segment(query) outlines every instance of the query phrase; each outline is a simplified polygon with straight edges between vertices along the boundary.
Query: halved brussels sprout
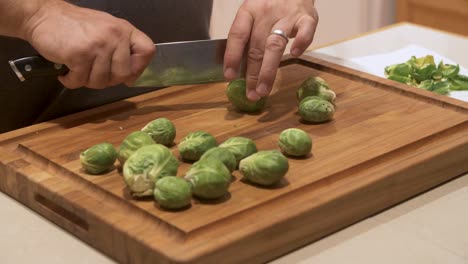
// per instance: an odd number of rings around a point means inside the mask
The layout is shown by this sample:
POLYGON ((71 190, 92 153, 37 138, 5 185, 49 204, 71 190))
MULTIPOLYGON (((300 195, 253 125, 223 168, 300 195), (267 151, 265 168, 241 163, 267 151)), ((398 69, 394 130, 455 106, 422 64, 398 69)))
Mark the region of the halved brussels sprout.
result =
POLYGON ((305 97, 312 96, 317 96, 332 103, 335 101, 336 95, 329 87, 327 83, 320 77, 312 76, 307 79, 301 84, 296 92, 297 97, 299 101, 303 100, 305 97))
POLYGON ((200 198, 207 199, 215 199, 223 197, 228 191, 229 186, 231 181, 231 175, 229 171, 225 165, 221 161, 214 159, 203 159, 193 164, 184 178, 192 184, 192 191, 194 195, 200 198))
POLYGON ((186 207, 190 205, 191 201, 192 190, 191 189, 192 187, 190 183, 183 179, 178 177, 168 176, 170 177, 165 177, 158 180, 155 185, 154 195, 155 199, 161 207, 168 209, 178 209, 186 207))
POLYGON ((322 122, 330 120, 333 118, 335 111, 334 105, 323 99, 309 98, 305 97, 301 102, 299 108, 299 113, 302 118, 306 121, 313 122, 322 122))
POLYGON ((279 137, 279 146, 284 153, 288 155, 299 157, 308 155, 311 151, 312 147, 312 141, 308 133, 300 129, 296 128, 290 128, 282 131, 279 137))
POLYGON ((266 186, 273 185, 279 182, 284 177, 287 172, 289 168, 288 160, 277 150, 272 150, 268 151, 260 151, 242 160, 241 161, 239 167, 242 174, 247 180, 257 184, 266 186))
POLYGON ((179 143, 178 148, 181 155, 184 160, 191 161, 195 161, 199 160, 202 155, 208 150, 217 146, 217 142, 215 138, 210 134, 206 132, 202 131, 197 131, 189 134, 179 143))
POLYGON ((125 163, 123 169, 124 180, 134 196, 140 197, 143 196, 149 196, 153 195, 155 183, 159 179, 164 177, 177 175, 179 163, 176 157, 174 157, 169 149, 163 145, 157 144, 151 144, 153 145, 144 146, 135 151, 128 159, 125 163))
POLYGON ((246 81, 243 79, 239 79, 232 81, 228 85, 226 91, 228 99, 235 108, 241 111, 250 113, 262 111, 265 106, 266 102, 266 96, 257 101, 253 102, 248 99, 246 95, 246 81))
POLYGON ((168 146, 172 145, 173 142, 176 135, 176 129, 173 123, 169 119, 165 118, 159 118, 152 121, 145 126, 141 131, 146 133, 150 135, 154 141, 156 143, 168 146))
POLYGON ((333 104, 335 103, 336 98, 336 94, 333 90, 329 89, 329 90, 322 89, 319 94, 318 97, 319 97, 333 104))
POLYGON ((222 162, 228 168, 230 172, 233 172, 236 168, 237 164, 236 157, 229 151, 225 148, 217 147, 213 147, 215 148, 210 149, 207 151, 201 156, 200 160, 213 158, 218 160, 222 162))
POLYGON ((113 166, 117 158, 117 152, 112 144, 105 142, 93 146, 88 149, 84 151, 80 154, 80 161, 85 171, 91 174, 99 174, 110 170, 113 166))
POLYGON ((154 144, 155 144, 154 140, 147 133, 140 131, 137 131, 130 133, 123 141, 120 146, 118 157, 119 162, 123 165, 130 156, 132 154, 138 149, 143 146, 154 144))
POLYGON ((311 100, 320 100, 318 101, 324 100, 324 99, 318 96, 310 96, 306 97, 302 100, 301 100, 300 104, 304 103, 311 100))
POLYGON ((221 143, 219 147, 227 149, 230 152, 235 156, 237 164, 241 160, 251 155, 256 152, 257 152, 257 148, 256 145, 253 140, 243 137, 232 137, 221 143))

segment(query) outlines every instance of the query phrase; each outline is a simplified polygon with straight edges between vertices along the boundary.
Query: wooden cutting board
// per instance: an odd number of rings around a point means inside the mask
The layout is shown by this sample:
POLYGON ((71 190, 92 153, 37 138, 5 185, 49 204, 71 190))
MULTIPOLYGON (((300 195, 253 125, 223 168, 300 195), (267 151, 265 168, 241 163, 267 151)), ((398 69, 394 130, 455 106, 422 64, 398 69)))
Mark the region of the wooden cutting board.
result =
MULTIPOLYGON (((358 221, 468 171, 468 103, 442 96, 305 56, 299 59, 284 57, 273 92, 263 113, 255 115, 241 114, 232 109, 225 96, 225 83, 172 87, 55 120, 0 135, 0 189, 97 249, 122 263, 256 263, 270 260, 358 221), (284 181, 276 188, 259 188, 241 181, 241 176, 236 170, 229 195, 219 201, 208 203, 193 200, 191 208, 177 212, 161 210, 153 200, 135 200, 131 198, 118 169, 102 176, 91 176, 83 173, 79 161, 80 152, 97 143, 107 141, 117 146, 131 131, 140 130, 147 122, 160 117, 170 118, 177 127, 176 144, 189 132, 203 130, 212 133, 220 143, 231 136, 244 136, 255 140, 260 150, 277 149, 278 134, 284 129, 297 127, 307 131, 313 139, 313 155, 303 159, 289 159, 290 169, 284 181), (333 121, 315 125, 302 123, 297 113, 296 89, 302 81, 312 75, 323 77, 337 93, 337 111, 333 121)), ((183 164, 178 172, 180 177, 187 171, 189 164, 183 164)), ((176 146, 171 148, 178 157, 176 146)))

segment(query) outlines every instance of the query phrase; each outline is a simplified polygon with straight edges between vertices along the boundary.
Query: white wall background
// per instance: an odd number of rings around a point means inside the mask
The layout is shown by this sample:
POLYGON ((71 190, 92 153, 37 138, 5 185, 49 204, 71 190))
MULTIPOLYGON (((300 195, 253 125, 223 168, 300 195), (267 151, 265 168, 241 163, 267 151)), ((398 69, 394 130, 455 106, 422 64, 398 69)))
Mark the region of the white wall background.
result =
MULTIPOLYGON (((316 7, 319 13, 320 20, 314 40, 310 48, 320 46, 371 30, 376 29, 394 22, 395 12, 395 0, 316 0, 316 7)), ((214 0, 213 14, 211 26, 211 33, 213 38, 223 38, 227 37, 228 31, 237 11, 243 0, 214 0)))

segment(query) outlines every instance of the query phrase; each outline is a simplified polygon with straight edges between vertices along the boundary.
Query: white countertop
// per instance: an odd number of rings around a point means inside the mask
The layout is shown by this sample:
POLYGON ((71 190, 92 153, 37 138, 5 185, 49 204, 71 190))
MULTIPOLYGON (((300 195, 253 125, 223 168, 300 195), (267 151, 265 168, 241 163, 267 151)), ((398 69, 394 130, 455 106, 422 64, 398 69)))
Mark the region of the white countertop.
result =
MULTIPOLYGON (((417 197, 320 240, 284 256, 272 262, 276 264, 285 263, 357 263, 361 264, 370 263, 445 263, 468 263, 468 174, 467 174, 417 197)), ((3 228, 0 232, 0 264, 43 263, 51 264, 60 263, 74 264, 79 263, 114 263, 113 261, 9 197, 0 192, 0 224, 3 228)), ((408 24, 400 24, 376 32, 309 52, 309 54, 347 66, 351 58, 387 52, 411 44, 421 45, 453 60, 468 68, 468 39, 408 24)))

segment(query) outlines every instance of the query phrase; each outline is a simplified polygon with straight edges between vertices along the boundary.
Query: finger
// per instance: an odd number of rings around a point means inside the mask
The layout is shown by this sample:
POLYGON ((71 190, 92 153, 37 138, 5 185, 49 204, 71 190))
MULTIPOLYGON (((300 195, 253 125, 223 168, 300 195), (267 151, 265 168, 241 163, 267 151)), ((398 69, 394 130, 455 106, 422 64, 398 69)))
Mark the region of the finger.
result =
POLYGON ((317 19, 311 16, 302 16, 297 22, 295 27, 297 31, 296 37, 291 47, 291 55, 296 56, 300 56, 309 47, 313 40, 317 25, 318 21, 317 19))
POLYGON ((246 89, 248 100, 255 101, 260 100, 261 96, 257 94, 256 89, 258 82, 259 78, 259 74, 263 61, 265 49, 266 40, 270 34, 271 28, 274 23, 266 21, 259 23, 254 23, 254 24, 247 54, 246 86, 248 88, 246 89))
POLYGON ((251 31, 254 21, 253 16, 247 11, 241 8, 238 12, 229 32, 228 37, 226 49, 224 57, 224 75, 226 79, 231 80, 237 77, 244 51, 249 39, 251 31))
POLYGON ((126 82, 131 80, 133 76, 132 75, 131 55, 130 44, 127 42, 121 42, 117 47, 112 57, 111 68, 110 85, 115 85, 126 82))
POLYGON ((151 61, 156 50, 153 41, 146 35, 142 32, 137 29, 134 29, 131 34, 130 41, 131 59, 130 57, 131 63, 131 76, 126 83, 133 83, 141 74, 146 67, 151 61))
POLYGON ((94 59, 90 60, 82 60, 75 64, 67 65, 70 71, 66 75, 58 76, 58 80, 67 88, 72 89, 79 88, 86 85, 88 81, 91 68, 94 59))
MULTIPOLYGON (((288 41, 285 37, 275 34, 271 34, 267 37, 265 48, 265 52, 262 64, 259 75, 258 82, 256 89, 257 94, 262 97, 267 96, 271 91, 276 75, 278 67, 287 45, 288 41)), ((288 37, 292 29, 292 26, 287 26, 288 22, 286 20, 282 20, 274 25, 272 29, 281 29, 288 37)), ((293 23, 289 23, 289 24, 293 25, 293 23)))
POLYGON ((106 87, 110 85, 111 67, 112 57, 114 52, 113 48, 109 50, 103 50, 95 59, 90 72, 88 84, 87 82, 86 87, 96 89, 101 89, 106 87))

